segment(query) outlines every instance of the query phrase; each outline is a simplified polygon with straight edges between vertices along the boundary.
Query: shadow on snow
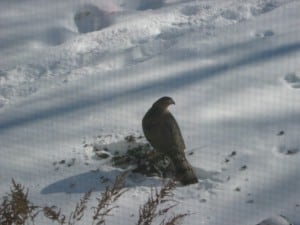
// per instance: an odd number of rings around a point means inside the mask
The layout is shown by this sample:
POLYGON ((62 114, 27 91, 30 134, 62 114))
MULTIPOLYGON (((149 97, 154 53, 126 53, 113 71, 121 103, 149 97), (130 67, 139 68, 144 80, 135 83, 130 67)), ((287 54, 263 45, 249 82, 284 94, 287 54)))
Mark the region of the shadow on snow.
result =
MULTIPOLYGON (((13 127, 25 125, 33 121, 55 118, 56 117, 97 105, 103 105, 108 104, 119 98, 123 98, 130 99, 134 97, 142 99, 147 93, 157 93, 174 91, 196 83, 212 77, 245 65, 256 63, 262 63, 285 55, 294 53, 300 50, 300 41, 279 46, 275 48, 260 51, 247 55, 242 58, 237 59, 220 64, 192 70, 185 72, 181 72, 165 79, 152 81, 133 88, 111 92, 101 96, 96 93, 92 96, 84 96, 84 98, 79 99, 69 102, 65 102, 54 107, 48 107, 37 111, 33 111, 29 113, 23 113, 11 119, 5 120, 4 118, 0 123, 0 133, 13 127)), ((119 100, 117 104, 121 104, 119 100)), ((125 104, 128 101, 124 101, 125 104)))

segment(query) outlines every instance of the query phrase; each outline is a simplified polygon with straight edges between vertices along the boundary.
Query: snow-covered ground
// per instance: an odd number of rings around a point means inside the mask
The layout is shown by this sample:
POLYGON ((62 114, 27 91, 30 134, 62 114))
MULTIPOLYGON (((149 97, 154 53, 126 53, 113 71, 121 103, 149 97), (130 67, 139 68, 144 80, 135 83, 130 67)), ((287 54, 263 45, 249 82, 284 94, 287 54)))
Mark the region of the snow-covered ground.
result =
MULTIPOLYGON (((30 188, 30 200, 39 204, 56 205, 70 211, 85 192, 93 188, 95 196, 104 190, 100 177, 112 179, 121 171, 113 167, 108 161, 96 158, 91 146, 97 144, 107 145, 121 151, 125 148, 124 137, 131 135, 142 135, 141 119, 153 102, 162 96, 171 96, 176 102, 176 106, 170 108, 180 125, 187 147, 187 156, 199 178, 199 184, 176 187, 174 198, 181 203, 173 212, 188 212, 193 213, 184 220, 184 224, 230 225, 235 224, 255 224, 271 216, 283 215, 295 224, 300 224, 300 138, 300 2, 291 0, 216 0, 210 1, 168 0, 164 1, 126 0, 107 1, 103 0, 26 0, 22 1, 1 0, 0 5, 0 196, 8 191, 12 178, 30 188)), ((138 206, 145 202, 152 186, 160 185, 160 179, 138 176, 132 176, 127 179, 129 189, 118 203, 120 207, 108 219, 107 224, 135 224, 138 212, 138 206)), ((46 219, 42 224, 53 224, 46 219)))

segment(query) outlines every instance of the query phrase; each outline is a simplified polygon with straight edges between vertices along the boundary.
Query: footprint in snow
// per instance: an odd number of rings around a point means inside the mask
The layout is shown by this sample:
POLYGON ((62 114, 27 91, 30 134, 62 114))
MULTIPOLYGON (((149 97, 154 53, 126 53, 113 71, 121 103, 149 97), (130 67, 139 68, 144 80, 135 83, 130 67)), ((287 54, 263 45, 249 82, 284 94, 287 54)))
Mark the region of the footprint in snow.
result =
POLYGON ((300 88, 300 77, 295 74, 297 73, 287 73, 289 74, 285 75, 284 79, 287 84, 291 87, 295 89, 296 89, 300 88))
POLYGON ((281 146, 276 146, 275 148, 278 153, 285 155, 294 155, 298 153, 300 149, 296 147, 287 147, 283 145, 281 146))
POLYGON ((109 26, 112 22, 110 17, 110 13, 101 9, 100 9, 96 6, 90 4, 86 4, 75 13, 74 17, 74 21, 77 27, 79 33, 86 33, 95 31, 103 29, 109 26))
POLYGON ((58 161, 56 161, 51 164, 55 167, 54 170, 57 171, 60 169, 60 166, 64 166, 69 167, 73 166, 75 164, 76 158, 72 158, 67 160, 64 159, 57 162, 58 161))
POLYGON ((265 30, 261 32, 258 32, 254 35, 258 38, 265 38, 273 36, 275 33, 271 30, 265 30))
POLYGON ((273 216, 266 219, 257 224, 258 225, 293 225, 293 223, 289 221, 290 220, 286 217, 282 215, 275 215, 277 216, 273 216))
POLYGON ((224 11, 221 14, 222 17, 228 20, 232 20, 237 21, 241 20, 241 16, 239 12, 238 11, 230 10, 229 9, 224 11))
POLYGON ((183 15, 187 16, 191 16, 196 15, 200 13, 202 8, 204 9, 208 9, 211 7, 209 6, 202 7, 198 6, 192 5, 188 5, 184 7, 180 10, 183 15))
POLYGON ((151 10, 155 9, 158 9, 164 6, 165 2, 165 0, 140 0, 138 10, 146 10, 153 9, 151 10))

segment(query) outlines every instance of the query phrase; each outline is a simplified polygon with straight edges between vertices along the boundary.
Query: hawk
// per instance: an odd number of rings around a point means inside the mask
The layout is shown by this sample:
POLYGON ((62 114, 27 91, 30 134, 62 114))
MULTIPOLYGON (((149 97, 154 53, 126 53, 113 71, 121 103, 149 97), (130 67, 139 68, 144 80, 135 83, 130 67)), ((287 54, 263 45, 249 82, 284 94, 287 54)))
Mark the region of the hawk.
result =
POLYGON ((179 127, 175 119, 168 109, 169 105, 175 104, 174 100, 169 97, 162 97, 155 102, 145 115, 142 121, 143 132, 144 132, 146 138, 153 147, 159 152, 168 156, 172 162, 174 166, 175 170, 175 175, 176 179, 180 181, 184 185, 192 184, 199 182, 194 172, 192 167, 187 160, 184 152, 185 148, 185 144, 179 127))

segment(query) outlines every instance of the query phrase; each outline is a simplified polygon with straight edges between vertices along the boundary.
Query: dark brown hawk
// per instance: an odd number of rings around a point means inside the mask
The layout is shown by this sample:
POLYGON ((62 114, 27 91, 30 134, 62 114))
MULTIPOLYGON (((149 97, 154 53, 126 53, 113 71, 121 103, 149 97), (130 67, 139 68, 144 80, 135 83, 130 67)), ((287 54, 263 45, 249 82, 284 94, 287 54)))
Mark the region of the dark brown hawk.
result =
POLYGON ((191 166, 187 160, 184 152, 185 148, 185 144, 179 127, 175 119, 168 109, 168 106, 175 103, 172 98, 168 97, 162 97, 155 102, 145 115, 142 121, 142 125, 144 133, 146 138, 155 149, 160 152, 168 156, 171 160, 175 168, 176 178, 178 180, 184 185, 192 184, 199 182, 191 166))

